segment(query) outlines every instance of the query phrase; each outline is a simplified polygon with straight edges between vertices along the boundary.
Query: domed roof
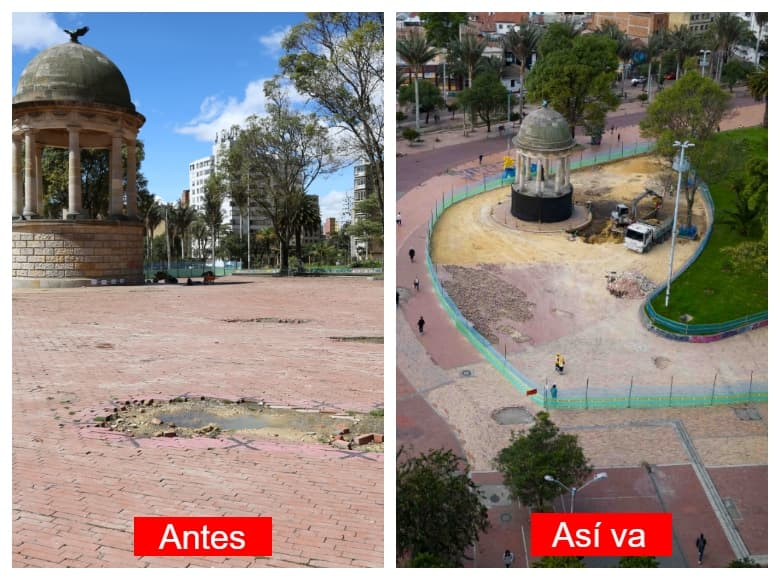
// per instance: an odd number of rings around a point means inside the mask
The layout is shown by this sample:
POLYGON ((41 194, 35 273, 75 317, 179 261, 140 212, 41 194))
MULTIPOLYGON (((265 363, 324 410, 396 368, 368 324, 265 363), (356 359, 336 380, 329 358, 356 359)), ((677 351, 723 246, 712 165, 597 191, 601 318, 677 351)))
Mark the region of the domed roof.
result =
POLYGON ((93 48, 72 41, 46 49, 33 58, 21 75, 13 101, 14 104, 41 101, 49 101, 53 100, 116 106, 135 112, 135 108, 130 98, 130 91, 123 75, 116 65, 102 53, 93 48))
POLYGON ((568 122, 561 114, 551 108, 543 107, 527 115, 523 121, 518 132, 512 141, 517 148, 537 151, 559 151, 572 148, 575 144, 568 122))

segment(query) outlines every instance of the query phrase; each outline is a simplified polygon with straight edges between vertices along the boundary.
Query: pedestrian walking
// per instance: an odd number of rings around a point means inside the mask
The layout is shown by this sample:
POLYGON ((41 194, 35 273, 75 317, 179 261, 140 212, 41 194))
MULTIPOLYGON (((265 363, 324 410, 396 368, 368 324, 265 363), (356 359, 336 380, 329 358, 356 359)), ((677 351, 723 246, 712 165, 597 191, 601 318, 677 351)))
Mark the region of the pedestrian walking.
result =
POLYGON ((617 141, 620 142, 620 133, 618 133, 617 136, 617 141))
POLYGON ((564 372, 565 361, 563 356, 559 353, 557 353, 555 359, 555 369, 558 373, 562 375, 564 372))
POLYGON ((410 258, 410 262, 414 262, 415 252, 416 251, 412 248, 410 248, 408 253, 410 258))
POLYGON ((480 154, 479 157, 479 165, 482 165, 483 158, 483 154, 480 154))
POLYGON ((511 567, 511 566, 514 561, 514 555, 511 551, 507 549, 504 553, 503 558, 504 563, 507 568, 511 567))
POLYGON ((402 219, 401 214, 402 213, 398 212, 396 218, 396 222, 398 226, 401 226, 402 224, 402 219))
POLYGON ((552 399, 556 401, 557 397, 558 392, 556 384, 553 384, 550 390, 550 394, 552 399))
POLYGON ((420 335, 421 334, 422 335, 424 330, 425 322, 425 321, 422 315, 421 315, 417 323, 420 335))
POLYGON ((419 292, 420 288, 420 283, 419 278, 415 277, 414 282, 414 286, 415 290, 419 292))
POLYGON ((698 565, 702 565, 703 554, 707 541, 703 533, 700 534, 696 541, 696 545, 698 552, 698 565))
POLYGON ((615 128, 615 127, 616 126, 612 125, 610 130, 610 134, 614 134, 615 128))

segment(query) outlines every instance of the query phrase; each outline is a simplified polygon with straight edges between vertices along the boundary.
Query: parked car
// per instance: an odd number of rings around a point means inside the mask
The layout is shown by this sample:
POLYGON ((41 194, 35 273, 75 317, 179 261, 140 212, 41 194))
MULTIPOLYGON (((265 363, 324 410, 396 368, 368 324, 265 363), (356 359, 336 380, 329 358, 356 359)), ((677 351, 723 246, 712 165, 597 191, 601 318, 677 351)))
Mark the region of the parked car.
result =
POLYGON ((665 74, 664 77, 665 80, 675 80, 676 78, 676 73, 672 72, 665 74))
POLYGON ((646 84, 647 80, 647 78, 643 76, 639 76, 631 79, 631 85, 633 86, 642 85, 646 84))

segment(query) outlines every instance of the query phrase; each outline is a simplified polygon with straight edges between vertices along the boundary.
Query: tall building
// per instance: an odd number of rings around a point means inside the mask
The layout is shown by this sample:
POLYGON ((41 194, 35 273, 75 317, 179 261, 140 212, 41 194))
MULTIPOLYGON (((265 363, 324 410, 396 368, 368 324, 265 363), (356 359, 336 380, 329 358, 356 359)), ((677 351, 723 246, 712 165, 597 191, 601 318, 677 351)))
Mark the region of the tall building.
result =
POLYGON ((714 13, 705 12, 703 13, 679 12, 670 12, 668 24, 670 30, 676 27, 684 25, 694 32, 705 32, 709 27, 713 19, 714 13))
MULTIPOLYGON (((365 216, 356 210, 357 204, 372 195, 377 195, 372 190, 371 186, 372 182, 370 165, 364 161, 360 161, 354 166, 353 173, 353 201, 352 220, 354 224, 365 216)), ((369 240, 353 236, 350 239, 350 253, 353 259, 382 259, 383 255, 383 245, 380 240, 369 240)))
MULTIPOLYGON (((766 41, 768 36, 768 22, 764 23, 763 27, 759 26, 754 12, 736 12, 735 14, 747 23, 750 30, 756 37, 758 41, 766 41)), ((734 47, 733 52, 737 57, 752 63, 757 63, 756 52, 756 44, 750 46, 746 45, 738 45, 734 47)), ((759 56, 764 56, 764 52, 760 52, 759 56)))
POLYGON ((669 13, 631 12, 593 12, 591 19, 590 28, 595 29, 600 28, 605 22, 610 21, 615 22, 617 26, 631 38, 635 38, 641 40, 645 45, 655 31, 669 29, 669 13))

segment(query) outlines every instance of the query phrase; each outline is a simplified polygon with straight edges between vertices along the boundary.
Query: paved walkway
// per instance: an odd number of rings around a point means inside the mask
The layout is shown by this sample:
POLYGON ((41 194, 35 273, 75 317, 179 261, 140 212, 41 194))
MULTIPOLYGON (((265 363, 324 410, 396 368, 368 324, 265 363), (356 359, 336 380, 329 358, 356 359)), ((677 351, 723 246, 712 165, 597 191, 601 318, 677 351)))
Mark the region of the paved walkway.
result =
MULTIPOLYGON (((576 433, 596 469, 609 471, 609 487, 592 486, 586 492, 603 494, 603 499, 612 501, 618 492, 629 498, 638 484, 655 486, 655 503, 644 505, 640 500, 625 502, 624 508, 673 511, 677 544, 674 558, 661 562, 665 566, 688 565, 695 559, 693 541, 700 530, 710 538, 705 566, 724 566, 742 550, 760 558, 767 553, 767 405, 755 405, 758 421, 741 420, 730 407, 680 409, 553 412, 553 420, 564 429, 576 433), (636 467, 644 464, 652 466, 654 475, 636 467)), ((502 160, 503 149, 485 156, 480 167, 476 159, 464 165, 445 164, 447 159, 458 160, 464 151, 472 155, 469 144, 408 156, 427 175, 422 183, 401 193, 397 202, 404 224, 397 228, 397 282, 401 298, 397 338, 398 375, 405 378, 403 389, 398 395, 398 445, 404 444, 407 434, 413 434, 416 449, 426 449, 427 424, 436 425, 429 445, 446 438, 441 431, 441 419, 446 422, 473 468, 493 487, 487 496, 493 528, 480 540, 466 565, 502 567, 500 556, 507 547, 519 554, 518 538, 527 537, 527 514, 502 498, 500 476, 492 472, 492 457, 508 442, 511 430, 522 426, 499 426, 491 418, 492 412, 505 406, 525 406, 531 414, 539 410, 521 393, 517 393, 458 332, 436 300, 423 260, 428 219, 441 194, 468 182, 470 172, 488 172, 502 160), (415 323, 422 314, 426 321, 424 334, 420 336, 415 323), (417 396, 420 400, 412 415, 404 404, 417 396), (412 282, 416 275, 421 281, 420 292, 414 290, 412 282), (416 248, 415 263, 409 259, 408 248, 416 248), (490 504, 492 494, 500 498, 497 505, 490 504)), ((722 124, 722 130, 761 123, 763 104, 738 108, 722 124)), ((622 140, 638 134, 638 127, 621 127, 622 140)), ((608 134, 600 147, 615 146, 612 134, 608 134)), ((399 168, 399 192, 401 188, 401 170, 408 181, 414 172, 399 168)), ((515 565, 527 565, 527 559, 518 558, 515 565)), ((590 504, 592 509, 607 509, 603 505, 590 504)))
POLYGON ((132 439, 88 425, 94 417, 113 407, 115 401, 200 395, 236 399, 243 397, 305 408, 366 411, 383 406, 383 345, 330 339, 334 337, 382 336, 382 282, 355 278, 259 278, 244 282, 226 277, 212 286, 169 285, 13 291, 13 451, 12 560, 14 567, 350 567, 383 565, 383 454, 344 451, 318 444, 255 439, 240 433, 221 439, 132 439), (273 520, 273 558, 150 558, 133 556, 133 517, 142 515, 272 516, 273 520), (293 324, 270 319, 301 320, 293 324))

